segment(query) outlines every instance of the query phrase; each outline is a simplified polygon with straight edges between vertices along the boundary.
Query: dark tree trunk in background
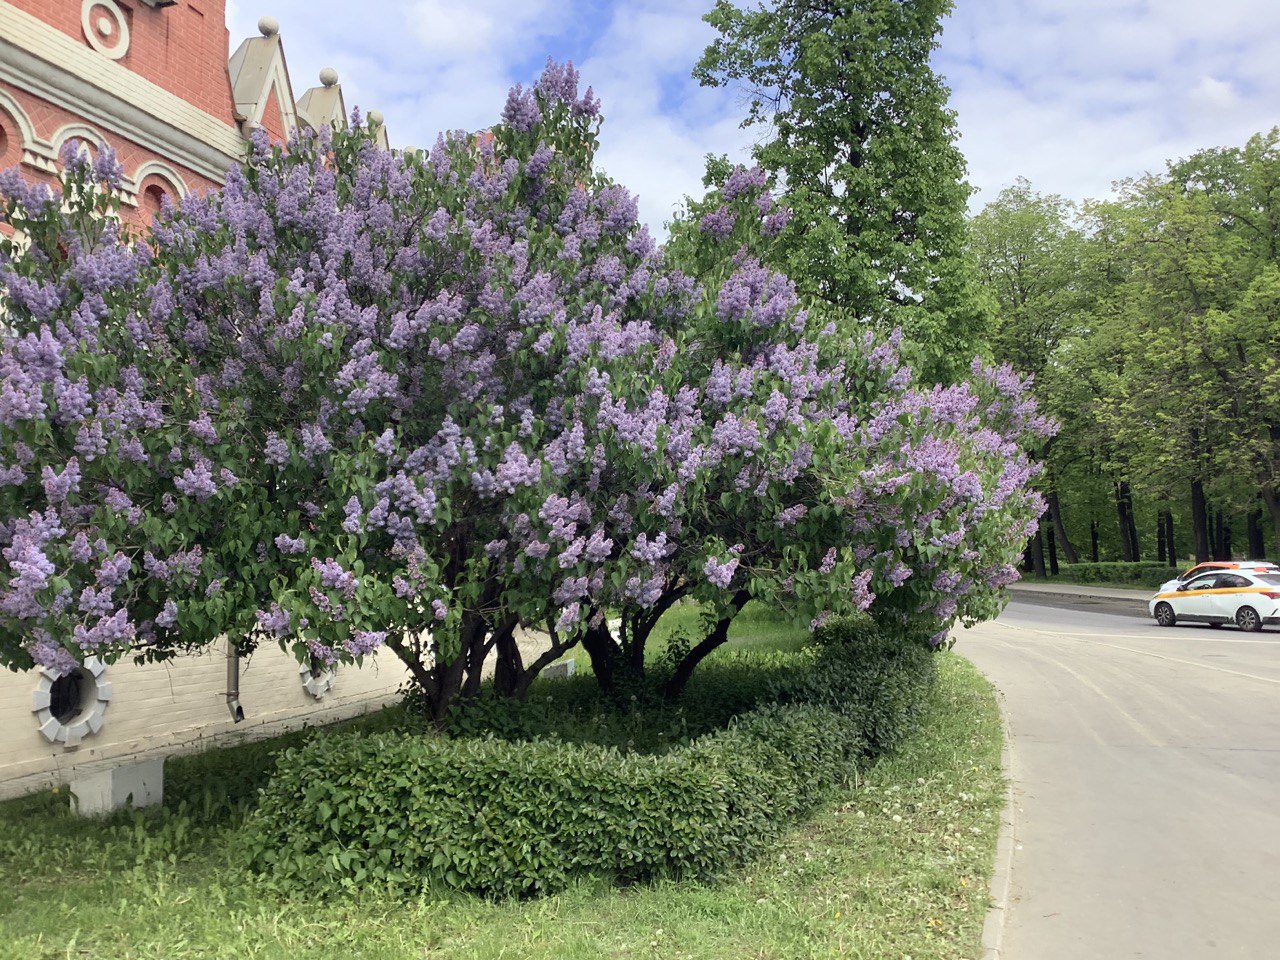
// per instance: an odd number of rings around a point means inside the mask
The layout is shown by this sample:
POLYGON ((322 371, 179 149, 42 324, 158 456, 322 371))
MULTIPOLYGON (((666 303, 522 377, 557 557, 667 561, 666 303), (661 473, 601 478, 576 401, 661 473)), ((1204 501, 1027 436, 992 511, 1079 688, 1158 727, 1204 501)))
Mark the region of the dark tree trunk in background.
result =
POLYGON ((1263 559, 1267 555, 1262 523, 1263 517, 1261 508, 1251 511, 1247 516, 1248 559, 1263 559))
POLYGON ((1211 522, 1211 549, 1214 560, 1230 560, 1227 549, 1224 512, 1219 509, 1215 509, 1210 512, 1211 522))
POLYGON ((1030 541, 1027 548, 1027 561, 1034 576, 1042 579, 1046 577, 1045 555, 1043 537, 1041 532, 1038 528, 1036 533, 1030 541))
POLYGON ((1091 554, 1092 562, 1097 563, 1100 561, 1099 545, 1099 531, 1097 519, 1091 519, 1090 524, 1091 554))
POLYGON ((1280 488, 1273 486, 1264 486, 1262 493, 1262 498, 1272 519, 1273 535, 1273 541, 1275 545, 1276 559, 1280 561, 1280 488))
POLYGON ((1131 489, 1128 481, 1122 481, 1117 484, 1116 493, 1117 516, 1121 538, 1122 560, 1131 563, 1140 559, 1140 550, 1133 510, 1133 505, 1131 489))
POLYGON ((1222 525, 1221 543, 1223 560, 1228 560, 1232 559, 1234 553, 1233 532, 1233 524, 1232 519, 1226 516, 1225 513, 1219 513, 1219 521, 1222 525))
POLYGON ((1053 524, 1046 529, 1046 535, 1048 548, 1049 570, 1052 575, 1056 576, 1060 573, 1058 561, 1057 540, 1053 524))
POLYGON ((1052 522, 1052 529, 1055 540, 1061 548, 1067 563, 1074 564, 1079 562, 1078 553, 1068 537, 1065 528, 1058 495, 1055 489, 1051 488, 1047 496, 1048 511, 1052 522))
POLYGON ((1211 558, 1209 540, 1209 531, 1206 500, 1204 493, 1203 483, 1198 479, 1191 482, 1191 508, 1193 532, 1193 543, 1196 563, 1206 562, 1211 558))
POLYGON ((1157 561, 1162 564, 1167 562, 1165 516, 1162 511, 1157 517, 1157 561))
POLYGON ((1126 515, 1128 532, 1132 554, 1135 561, 1140 561, 1142 557, 1140 542, 1136 522, 1136 518, 1131 491, 1127 482, 1123 484, 1127 507, 1126 515))
POLYGON ((1171 511, 1165 511, 1162 518, 1162 522, 1165 530, 1165 539, 1168 557, 1168 562, 1171 567, 1176 567, 1178 562, 1175 536, 1173 515, 1171 511))

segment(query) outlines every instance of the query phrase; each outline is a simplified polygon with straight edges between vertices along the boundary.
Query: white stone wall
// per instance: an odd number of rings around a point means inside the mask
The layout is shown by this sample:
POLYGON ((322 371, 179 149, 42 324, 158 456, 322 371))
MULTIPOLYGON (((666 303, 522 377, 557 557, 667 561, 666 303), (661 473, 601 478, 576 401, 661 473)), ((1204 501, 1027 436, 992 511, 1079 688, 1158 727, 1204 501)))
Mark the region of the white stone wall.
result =
POLYGON ((109 666, 101 678, 111 684, 111 696, 99 732, 86 736, 75 749, 49 742, 39 731, 40 720, 32 708, 41 675, 0 670, 0 799, 71 782, 72 778, 121 762, 193 752, 359 715, 395 701, 409 675, 390 650, 365 659, 363 667, 339 666, 323 699, 317 700, 308 691, 295 658, 270 644, 240 663, 240 700, 246 719, 233 724, 226 706, 226 650, 220 643, 205 653, 181 657, 164 664, 137 665, 125 660, 109 666))

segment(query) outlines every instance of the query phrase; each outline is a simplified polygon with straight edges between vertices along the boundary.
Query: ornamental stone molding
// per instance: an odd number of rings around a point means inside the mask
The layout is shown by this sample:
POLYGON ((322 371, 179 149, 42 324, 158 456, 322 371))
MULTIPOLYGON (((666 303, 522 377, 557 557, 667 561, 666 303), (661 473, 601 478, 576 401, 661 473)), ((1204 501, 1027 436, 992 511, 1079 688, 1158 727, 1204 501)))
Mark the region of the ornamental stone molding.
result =
POLYGON ((61 720, 53 714, 53 687, 64 675, 63 671, 43 667, 39 668, 40 678, 32 697, 32 709, 39 723, 39 732, 51 743, 62 742, 68 750, 77 747, 84 737, 97 733, 103 727, 105 711, 112 697, 112 684, 104 679, 106 667, 97 657, 88 657, 82 667, 75 668, 82 674, 79 700, 72 713, 61 720))
POLYGON ((316 671, 309 663, 302 663, 299 668, 299 674, 305 691, 313 698, 318 701, 323 700, 329 693, 333 685, 335 677, 335 672, 330 666, 316 671))
POLYGON ((85 38, 94 50, 111 60, 119 60, 129 51, 130 35, 127 18, 115 0, 82 0, 81 23, 85 38))

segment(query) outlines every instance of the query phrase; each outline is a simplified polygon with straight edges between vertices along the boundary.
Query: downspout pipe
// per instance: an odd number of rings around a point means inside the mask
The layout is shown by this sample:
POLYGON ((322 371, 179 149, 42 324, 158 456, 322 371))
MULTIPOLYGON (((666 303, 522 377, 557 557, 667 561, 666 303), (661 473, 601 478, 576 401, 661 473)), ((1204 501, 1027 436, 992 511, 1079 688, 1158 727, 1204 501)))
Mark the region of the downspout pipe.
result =
POLYGON ((244 720, 244 711, 239 700, 239 693, 240 656, 236 644, 228 639, 227 644, 227 684, 226 699, 228 709, 234 722, 238 723, 244 720))

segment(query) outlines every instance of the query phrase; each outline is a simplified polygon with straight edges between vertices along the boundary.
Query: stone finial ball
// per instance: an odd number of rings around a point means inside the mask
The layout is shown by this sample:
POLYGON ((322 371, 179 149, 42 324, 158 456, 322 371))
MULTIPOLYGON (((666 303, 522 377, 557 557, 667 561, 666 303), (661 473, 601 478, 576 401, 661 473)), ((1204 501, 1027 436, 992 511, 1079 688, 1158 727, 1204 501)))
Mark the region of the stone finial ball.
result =
POLYGON ((278 20, 270 16, 264 16, 259 19, 257 26, 260 32, 264 37, 271 37, 279 34, 280 26, 278 20))
POLYGON ((319 74, 319 79, 323 86, 328 87, 334 86, 338 83, 339 77, 337 71, 331 67, 324 67, 319 74))
POLYGON ((381 111, 375 109, 368 112, 368 120, 375 126, 379 127, 383 125, 384 121, 384 117, 381 111))

